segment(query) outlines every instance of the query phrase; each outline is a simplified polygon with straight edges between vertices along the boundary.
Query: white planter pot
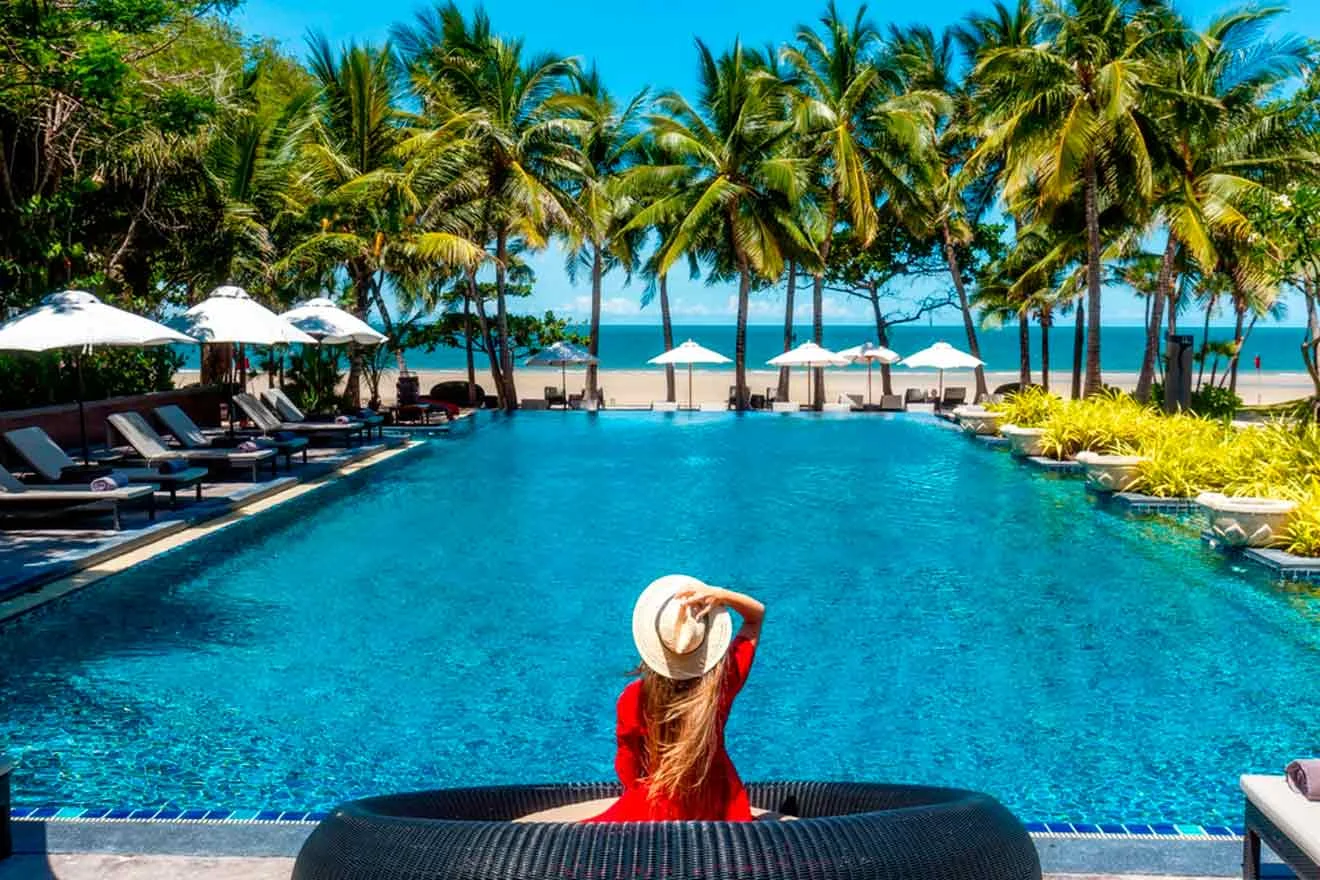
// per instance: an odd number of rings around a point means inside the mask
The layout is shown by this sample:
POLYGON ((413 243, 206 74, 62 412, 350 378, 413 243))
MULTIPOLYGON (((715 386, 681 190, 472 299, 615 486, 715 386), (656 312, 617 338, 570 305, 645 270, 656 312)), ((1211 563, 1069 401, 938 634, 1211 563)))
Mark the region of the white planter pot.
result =
POLYGON ((1268 547, 1280 542, 1297 505, 1294 501, 1257 497, 1232 497, 1217 493, 1202 493, 1195 501, 1207 513, 1210 530, 1217 539, 1229 546, 1268 547))
POLYGON ((1001 413, 975 408, 968 408, 954 411, 960 426, 969 433, 977 435, 993 436, 999 433, 999 426, 1004 417, 1001 413))
POLYGON ((1138 456, 1125 456, 1103 455, 1088 451, 1076 454, 1075 459, 1084 466, 1087 484, 1096 491, 1105 493, 1127 491, 1137 480, 1139 466, 1149 459, 1138 456))
POLYGON ((1009 440, 1012 454, 1021 457, 1034 457, 1043 455, 1043 437, 1045 432, 1044 428, 1036 428, 1022 427, 1010 424, 1000 426, 1000 433, 1009 440))

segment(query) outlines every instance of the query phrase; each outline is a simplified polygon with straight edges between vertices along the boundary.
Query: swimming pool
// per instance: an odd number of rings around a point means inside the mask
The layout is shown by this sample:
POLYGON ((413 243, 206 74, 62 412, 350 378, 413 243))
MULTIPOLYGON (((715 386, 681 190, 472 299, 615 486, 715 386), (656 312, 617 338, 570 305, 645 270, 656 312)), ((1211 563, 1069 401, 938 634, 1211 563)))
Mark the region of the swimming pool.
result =
POLYGON ((1245 574, 1199 546, 1194 528, 1118 516, 1096 505, 1076 480, 1051 479, 921 417, 826 417, 544 413, 486 418, 474 429, 323 489, 0 627, 0 737, 17 762, 15 801, 22 804, 317 809, 363 794, 445 785, 611 777, 613 702, 635 660, 627 624, 634 595, 656 575, 681 570, 758 595, 770 606, 762 652, 729 726, 730 751, 744 778, 874 779, 965 786, 991 791, 1026 819, 1220 824, 1239 821, 1238 773, 1280 770, 1289 758, 1316 750, 1317 603, 1310 589, 1245 574))

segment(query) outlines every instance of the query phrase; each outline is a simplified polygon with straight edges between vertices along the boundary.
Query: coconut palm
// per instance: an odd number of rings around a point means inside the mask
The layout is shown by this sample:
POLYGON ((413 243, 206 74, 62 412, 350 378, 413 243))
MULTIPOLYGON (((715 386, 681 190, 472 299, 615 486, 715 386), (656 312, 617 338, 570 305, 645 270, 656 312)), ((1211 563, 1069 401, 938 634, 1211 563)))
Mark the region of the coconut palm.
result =
POLYGON ((974 75, 998 101, 991 109, 980 154, 1005 156, 1004 193, 1008 202, 1017 202, 1025 191, 1034 186, 1043 205, 1064 203, 1079 191, 1083 200, 1086 253, 1087 326, 1084 394, 1093 394, 1102 388, 1100 365, 1102 213, 1107 206, 1101 180, 1122 179, 1146 202, 1154 196, 1154 164, 1151 158, 1150 123, 1143 106, 1144 91, 1159 73, 1151 58, 1167 40, 1159 37, 1169 27, 1168 16, 1137 0, 1043 0, 1039 12, 1042 41, 1030 46, 1006 46, 985 52, 974 75))
POLYGON ((677 93, 666 93, 656 100, 659 111, 649 117, 652 140, 669 163, 639 166, 628 174, 630 186, 642 191, 669 192, 638 212, 629 225, 632 229, 673 228, 656 255, 655 272, 663 276, 681 256, 699 255, 709 260, 716 275, 736 275, 739 282, 735 352, 736 406, 745 410, 748 400, 746 380, 746 333, 750 296, 755 280, 771 281, 783 273, 786 259, 795 256, 811 265, 815 253, 792 210, 808 185, 808 161, 785 153, 795 127, 787 114, 784 84, 767 70, 763 56, 736 43, 718 58, 698 39, 700 94, 695 107, 677 93))
MULTIPOLYGON (((622 172, 637 160, 639 125, 649 96, 644 89, 620 108, 592 68, 579 77, 576 91, 552 102, 567 115, 566 125, 573 133, 580 155, 579 179, 573 184, 573 217, 566 234, 568 244, 567 273, 574 283, 583 269, 591 274, 591 299, 588 350, 593 357, 598 357, 603 276, 621 264, 631 270, 633 253, 644 234, 635 230, 623 234, 634 211, 633 198, 624 185, 622 172)), ((591 363, 586 370, 586 399, 597 398, 597 364, 591 363)), ((662 311, 668 312, 667 291, 662 300, 662 311)))
MULTIPOLYGON (((568 228, 572 201, 568 188, 580 171, 573 133, 555 99, 569 91, 578 71, 574 61, 551 55, 527 56, 522 40, 496 36, 484 11, 476 11, 469 22, 453 1, 419 13, 411 26, 397 26, 390 31, 410 75, 411 86, 426 107, 463 114, 469 118, 463 135, 472 143, 471 164, 481 181, 474 238, 490 248, 495 270, 496 331, 491 357, 492 375, 504 408, 511 411, 517 406, 507 300, 509 256, 515 239, 534 249, 544 247, 552 233, 568 228)), ((483 297, 474 297, 480 322, 485 322, 483 297)), ((475 272, 468 282, 475 291, 475 272)))

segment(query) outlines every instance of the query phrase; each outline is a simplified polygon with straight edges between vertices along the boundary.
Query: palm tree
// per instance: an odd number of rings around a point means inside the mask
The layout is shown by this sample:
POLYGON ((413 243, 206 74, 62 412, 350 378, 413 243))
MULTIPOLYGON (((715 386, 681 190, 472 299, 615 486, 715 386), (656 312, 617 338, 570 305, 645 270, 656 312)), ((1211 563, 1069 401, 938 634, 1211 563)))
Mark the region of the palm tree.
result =
MULTIPOLYGON (((967 127, 973 116, 969 94, 954 80, 955 34, 949 29, 938 35, 924 25, 904 29, 892 28, 888 42, 889 63, 904 91, 936 110, 934 148, 913 159, 910 202, 894 196, 904 191, 900 189, 888 192, 890 209, 917 235, 939 241, 961 311, 969 352, 979 359, 980 354, 972 303, 963 277, 966 270, 958 254, 972 240, 972 213, 965 199, 966 189, 956 169, 966 161, 968 152, 967 127)), ((975 369, 977 396, 988 393, 984 368, 975 369)))
MULTIPOLYGON (((595 68, 579 76, 577 91, 552 100, 556 107, 564 109, 580 153, 580 177, 574 184, 573 221, 568 228, 568 278, 575 282, 581 269, 589 270, 591 281, 591 302, 588 349, 593 358, 598 357, 603 275, 621 263, 630 271, 633 253, 643 233, 623 232, 634 210, 631 196, 624 191, 622 172, 636 160, 638 125, 649 95, 645 88, 620 109, 601 81, 595 68)), ((586 398, 592 401, 597 397, 597 364, 591 363, 586 370, 586 398)), ((667 290, 661 304, 663 312, 668 313, 667 290)))
MULTIPOLYGON (((1280 9, 1242 9, 1218 17, 1177 54, 1171 53, 1168 81, 1150 86, 1159 141, 1159 173, 1155 217, 1168 231, 1136 395, 1142 400, 1148 396, 1157 355, 1161 313, 1173 295, 1175 258, 1182 253, 1206 275, 1213 273, 1220 261, 1219 249, 1246 243, 1253 234, 1252 223, 1241 208, 1245 199, 1258 198, 1266 180, 1313 160, 1298 134, 1262 108, 1263 101, 1283 81, 1298 74, 1308 59, 1304 44, 1290 39, 1261 43, 1260 31, 1280 9)), ((1248 264, 1242 261, 1234 275, 1246 287, 1257 287, 1262 273, 1246 271, 1248 264)))
POLYGON ((813 249, 797 222, 792 208, 807 188, 807 161, 785 153, 793 132, 793 121, 787 117, 783 83, 766 69, 764 58, 737 42, 718 58, 698 39, 700 94, 695 107, 677 93, 666 93, 657 100, 658 112, 649 117, 652 140, 669 163, 638 166, 629 173, 630 186, 643 192, 669 192, 638 212, 628 226, 633 229, 670 228, 673 233, 663 240, 655 260, 655 273, 665 275, 680 257, 699 255, 711 261, 713 273, 736 275, 739 281, 735 349, 736 407, 747 407, 746 334, 750 295, 755 277, 769 281, 782 274, 786 260, 794 256, 813 265, 813 249))
POLYGON ((1084 211, 1087 306, 1085 395, 1102 389, 1100 362, 1102 235, 1100 217, 1105 208, 1101 178, 1126 180, 1144 202, 1155 193, 1150 138, 1151 123, 1143 108, 1144 91, 1157 74, 1150 58, 1168 39, 1158 39, 1169 27, 1168 17, 1138 0, 1043 0, 1040 11, 1041 43, 997 48, 984 53, 974 75, 998 101, 989 112, 981 154, 1005 156, 1004 196, 1011 205, 1033 186, 1044 206, 1066 202, 1080 189, 1084 211))
MULTIPOLYGON (((478 8, 469 23, 454 2, 418 13, 413 26, 396 26, 391 32, 411 76, 412 88, 428 108, 464 114, 469 120, 463 134, 472 143, 471 167, 481 180, 474 237, 490 248, 494 263, 496 291, 496 334, 490 349, 492 374, 504 409, 512 411, 517 405, 507 300, 509 256, 515 239, 534 249, 544 247, 551 233, 568 228, 572 199, 567 189, 581 170, 571 128, 554 99, 568 92, 578 72, 575 62, 552 55, 525 56, 523 40, 495 36, 489 18, 478 8)), ((484 297, 473 296, 480 322, 485 326, 484 297)), ((469 276, 469 289, 477 290, 474 271, 469 276)))

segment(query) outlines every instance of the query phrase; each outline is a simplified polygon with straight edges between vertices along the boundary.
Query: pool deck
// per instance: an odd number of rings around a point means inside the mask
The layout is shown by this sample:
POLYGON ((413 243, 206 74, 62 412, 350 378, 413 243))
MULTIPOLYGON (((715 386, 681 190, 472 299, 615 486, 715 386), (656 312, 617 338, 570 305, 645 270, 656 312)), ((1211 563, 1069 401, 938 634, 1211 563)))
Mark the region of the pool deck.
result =
POLYGON ((281 468, 278 475, 257 480, 207 479, 201 502, 190 493, 181 493, 176 510, 158 502, 156 522, 149 522, 144 511, 125 508, 123 530, 103 529, 95 518, 64 518, 33 522, 29 527, 7 526, 0 530, 0 621, 18 616, 159 554, 175 548, 333 482, 343 476, 371 467, 419 445, 407 434, 395 434, 378 441, 347 447, 310 449, 307 464, 296 459, 292 469, 281 468))
MULTIPOLYGON (((71 855, 21 856, 0 863, 0 880, 45 880, 52 877, 61 880, 288 880, 292 872, 293 858, 204 858, 173 856, 135 856, 92 854, 71 855)), ((1046 874, 1046 880, 1202 880, 1194 877, 1162 875, 1046 874)))

